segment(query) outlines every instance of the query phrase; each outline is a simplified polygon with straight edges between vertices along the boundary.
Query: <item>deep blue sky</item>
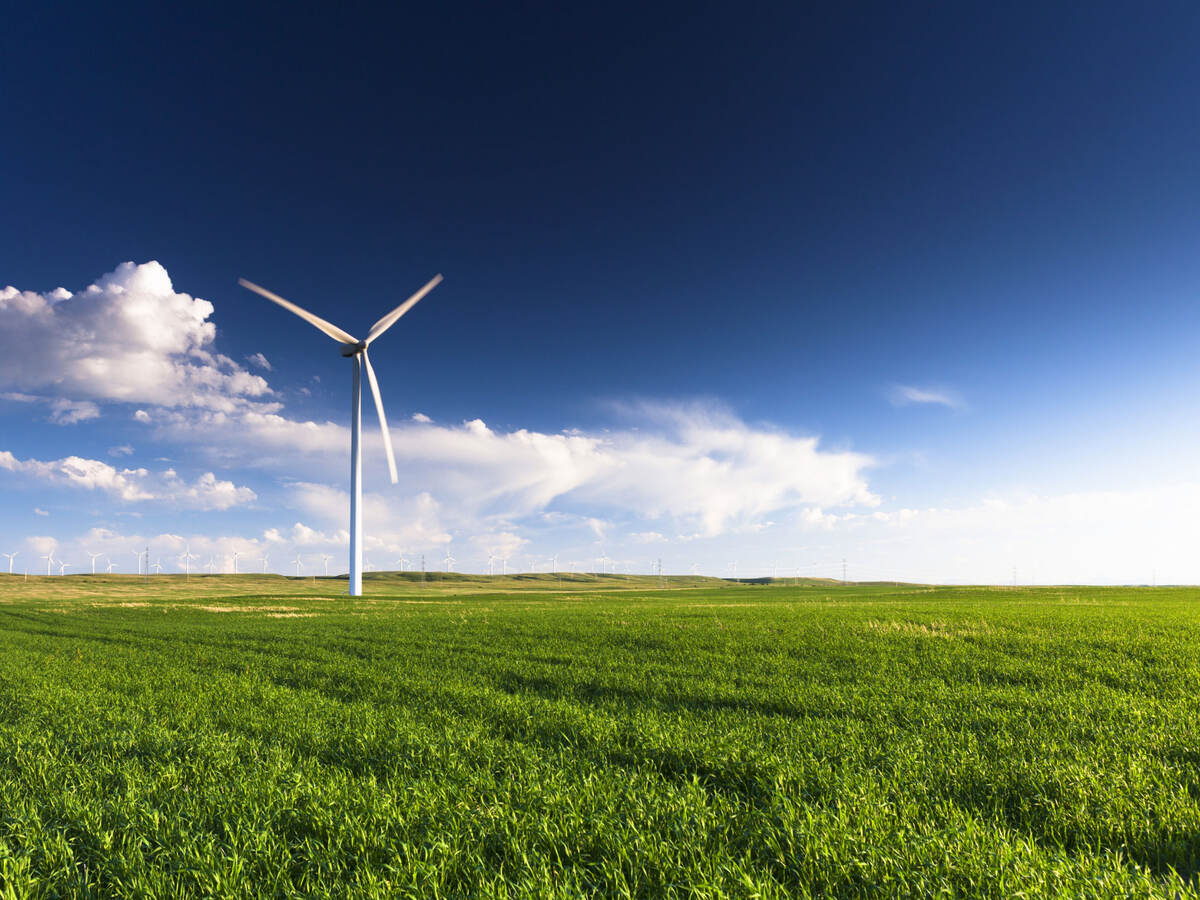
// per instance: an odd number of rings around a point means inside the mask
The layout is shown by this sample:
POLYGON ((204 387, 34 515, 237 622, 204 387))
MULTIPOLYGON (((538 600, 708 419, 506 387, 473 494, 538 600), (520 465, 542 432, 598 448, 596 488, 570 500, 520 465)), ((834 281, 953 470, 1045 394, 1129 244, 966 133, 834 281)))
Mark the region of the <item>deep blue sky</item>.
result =
MULTIPOLYGON (((555 430, 620 424, 608 401, 716 399, 750 422, 763 422, 877 457, 873 488, 904 506, 968 502, 989 488, 1082 489, 1141 485, 1155 468, 1180 478, 1197 474, 1181 445, 1195 441, 1200 223, 1200 14, 1191 2, 1140 8, 1115 3, 812 7, 790 4, 537 5, 292 8, 32 5, 5 13, 0 140, 0 282, 29 290, 80 289, 123 260, 160 260, 179 289, 215 303, 219 349, 237 359, 260 350, 275 364, 272 386, 297 385, 319 372, 327 389, 288 405, 292 415, 342 417, 344 367, 321 339, 234 283, 244 275, 358 332, 437 271, 447 282, 381 342, 373 358, 395 417, 421 410, 444 422, 481 417, 494 427, 555 430), (966 409, 888 404, 893 384, 951 389, 966 409)), ((46 457, 44 442, 9 446, 46 457)))

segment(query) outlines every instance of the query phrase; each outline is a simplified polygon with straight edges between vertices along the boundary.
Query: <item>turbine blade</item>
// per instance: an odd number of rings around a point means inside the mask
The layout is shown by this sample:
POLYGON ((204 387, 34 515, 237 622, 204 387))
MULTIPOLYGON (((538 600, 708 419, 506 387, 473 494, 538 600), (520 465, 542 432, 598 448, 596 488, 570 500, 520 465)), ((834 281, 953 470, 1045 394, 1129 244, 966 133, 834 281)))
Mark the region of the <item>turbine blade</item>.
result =
POLYGON ((371 365, 365 349, 362 357, 367 376, 370 389, 373 396, 381 429, 391 480, 393 484, 398 482, 398 475, 391 441, 383 405, 375 374, 371 365))
POLYGON ((423 287, 399 306, 376 322, 372 327, 366 339, 366 344, 370 343, 385 331, 443 280, 442 275, 438 274, 423 287))
POLYGON ((342 343, 358 343, 356 338, 334 325, 268 290, 245 279, 239 279, 238 283, 242 286, 255 292, 290 311, 308 322, 330 337, 342 343))

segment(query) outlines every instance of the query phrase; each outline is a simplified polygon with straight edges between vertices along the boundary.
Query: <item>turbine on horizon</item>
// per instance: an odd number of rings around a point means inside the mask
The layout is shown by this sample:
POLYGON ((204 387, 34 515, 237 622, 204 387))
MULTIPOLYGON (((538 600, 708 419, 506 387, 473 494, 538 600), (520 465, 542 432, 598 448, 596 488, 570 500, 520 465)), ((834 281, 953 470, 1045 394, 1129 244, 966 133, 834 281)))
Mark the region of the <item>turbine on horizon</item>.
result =
POLYGON ((13 574, 13 563, 15 558, 19 553, 19 551, 9 554, 8 553, 0 554, 8 558, 9 562, 9 575, 13 574))
POLYGON ((292 312, 341 344, 341 355, 353 359, 351 422, 351 488, 349 574, 349 596, 361 596, 363 563, 362 556, 361 415, 361 390, 362 372, 365 368, 380 424, 391 481, 396 484, 398 476, 382 401, 376 378, 367 353, 368 346, 442 281, 440 273, 404 302, 379 320, 371 327, 365 339, 361 340, 291 302, 245 279, 239 279, 239 284, 292 312))

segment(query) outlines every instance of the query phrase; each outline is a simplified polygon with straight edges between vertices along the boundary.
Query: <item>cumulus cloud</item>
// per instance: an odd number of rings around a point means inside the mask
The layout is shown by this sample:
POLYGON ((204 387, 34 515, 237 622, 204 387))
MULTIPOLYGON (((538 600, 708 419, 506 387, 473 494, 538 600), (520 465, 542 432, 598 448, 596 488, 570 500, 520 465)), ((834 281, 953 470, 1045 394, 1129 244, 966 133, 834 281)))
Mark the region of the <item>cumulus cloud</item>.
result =
POLYGON ((254 501, 257 497, 251 489, 220 480, 211 472, 202 474, 192 482, 184 482, 172 468, 154 474, 145 468, 118 469, 102 461, 73 456, 51 461, 31 459, 21 460, 8 451, 0 451, 0 469, 55 484, 102 492, 122 502, 164 501, 184 507, 208 510, 223 510, 254 501))
POLYGON ((898 407, 912 405, 939 405, 954 409, 962 409, 966 406, 956 391, 940 388, 925 388, 908 385, 893 385, 888 392, 888 398, 893 405, 898 407))
POLYGON ((168 407, 191 407, 230 411, 243 408, 279 408, 263 400, 271 392, 265 380, 246 371, 229 358, 211 351, 217 330, 209 318, 213 311, 211 302, 175 291, 168 273, 159 263, 153 261, 139 265, 127 261, 77 294, 61 288, 45 294, 11 287, 0 289, 0 386, 16 389, 9 396, 29 391, 50 390, 54 396, 53 419, 63 425, 99 416, 95 402, 126 402, 168 407))

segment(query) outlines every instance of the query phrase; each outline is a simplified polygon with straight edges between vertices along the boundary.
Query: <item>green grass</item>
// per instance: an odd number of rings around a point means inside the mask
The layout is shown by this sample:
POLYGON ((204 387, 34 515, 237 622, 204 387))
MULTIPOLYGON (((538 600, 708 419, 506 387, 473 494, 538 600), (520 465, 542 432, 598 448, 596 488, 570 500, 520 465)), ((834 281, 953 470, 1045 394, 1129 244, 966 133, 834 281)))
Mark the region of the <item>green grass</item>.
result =
POLYGON ((748 586, 684 579, 657 593, 654 579, 559 584, 553 576, 416 583, 394 575, 370 579, 362 602, 340 596, 344 581, 258 577, 0 579, 0 897, 345 896, 649 897, 906 896, 1200 896, 1200 591, 1192 589, 935 589, 889 585, 748 586))

